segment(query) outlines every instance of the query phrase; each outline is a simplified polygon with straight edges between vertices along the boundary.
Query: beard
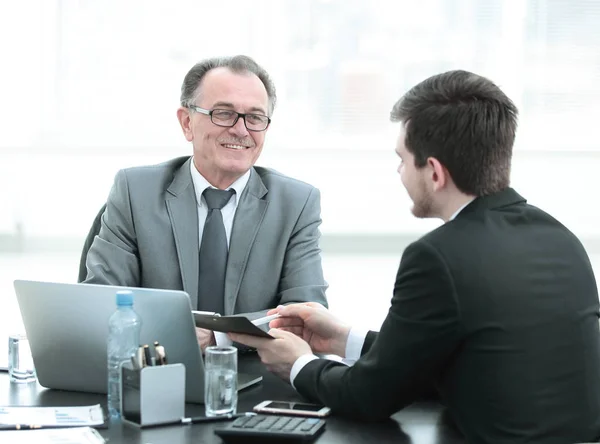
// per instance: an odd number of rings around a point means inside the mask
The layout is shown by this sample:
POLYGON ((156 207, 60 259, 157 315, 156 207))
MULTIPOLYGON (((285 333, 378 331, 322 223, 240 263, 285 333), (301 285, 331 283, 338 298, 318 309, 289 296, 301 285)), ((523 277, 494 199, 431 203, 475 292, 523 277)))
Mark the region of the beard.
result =
POLYGON ((433 198, 431 194, 427 189, 425 185, 424 181, 419 181, 416 193, 414 193, 414 197, 410 195, 413 205, 411 211, 414 216, 418 218, 427 218, 434 217, 433 198))

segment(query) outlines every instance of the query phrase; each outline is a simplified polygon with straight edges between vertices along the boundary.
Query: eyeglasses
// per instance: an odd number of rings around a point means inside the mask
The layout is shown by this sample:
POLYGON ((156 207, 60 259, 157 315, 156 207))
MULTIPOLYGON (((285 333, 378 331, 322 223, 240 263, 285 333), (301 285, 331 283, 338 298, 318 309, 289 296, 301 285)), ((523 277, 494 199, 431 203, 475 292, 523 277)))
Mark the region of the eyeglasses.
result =
POLYGON ((272 120, 267 116, 259 114, 247 113, 248 114, 239 113, 235 111, 226 109, 217 109, 209 110, 201 108, 195 105, 188 105, 188 108, 200 113, 210 116, 212 123, 218 126, 225 127, 232 127, 236 124, 240 117, 243 119, 247 130, 258 132, 266 130, 272 120))

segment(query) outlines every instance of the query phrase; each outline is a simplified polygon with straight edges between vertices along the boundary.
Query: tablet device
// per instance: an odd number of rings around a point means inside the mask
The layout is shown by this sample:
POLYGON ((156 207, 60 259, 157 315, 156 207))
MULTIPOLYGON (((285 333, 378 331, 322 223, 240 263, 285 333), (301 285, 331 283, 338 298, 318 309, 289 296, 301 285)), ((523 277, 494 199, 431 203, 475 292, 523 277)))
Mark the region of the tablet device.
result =
POLYGON ((246 316, 220 316, 217 314, 204 314, 193 310, 194 319, 196 327, 202 328, 214 331, 227 333, 229 332, 246 334, 270 339, 274 339, 274 338, 257 326, 252 323, 246 316))

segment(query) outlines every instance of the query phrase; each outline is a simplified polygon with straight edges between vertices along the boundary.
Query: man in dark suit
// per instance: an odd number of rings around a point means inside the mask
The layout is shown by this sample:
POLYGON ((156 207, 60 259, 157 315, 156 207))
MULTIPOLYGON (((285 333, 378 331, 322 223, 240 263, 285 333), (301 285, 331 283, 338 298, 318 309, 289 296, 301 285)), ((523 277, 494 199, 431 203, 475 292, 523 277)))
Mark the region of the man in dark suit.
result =
POLYGON ((403 124, 396 150, 401 162, 398 173, 414 205, 412 211, 416 217, 439 217, 446 223, 408 246, 402 255, 390 308, 380 332, 361 332, 335 319, 328 310, 310 303, 277 308, 280 318, 271 322, 273 341, 232 334, 233 339, 258 348, 262 361, 309 400, 328 405, 337 414, 368 420, 383 419, 410 404, 431 387, 436 387, 451 416, 470 443, 567 443, 596 440, 600 435, 600 346, 598 290, 588 256, 577 238, 550 215, 533 206, 508 185, 518 111, 510 99, 490 80, 465 71, 453 71, 434 76, 418 84, 396 103, 390 116, 403 124), (352 366, 316 357, 312 353, 332 353, 356 361, 352 366))

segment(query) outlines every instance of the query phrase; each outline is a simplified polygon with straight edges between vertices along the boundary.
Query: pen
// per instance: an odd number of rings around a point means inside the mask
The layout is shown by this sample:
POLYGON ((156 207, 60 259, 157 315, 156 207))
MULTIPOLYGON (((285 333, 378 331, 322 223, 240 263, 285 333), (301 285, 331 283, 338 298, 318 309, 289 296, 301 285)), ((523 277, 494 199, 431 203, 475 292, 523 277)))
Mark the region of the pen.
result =
POLYGON ((164 347, 165 346, 160 345, 158 341, 154 342, 155 353, 156 365, 165 365, 167 364, 167 360, 166 353, 164 347))
POLYGON ((39 429, 43 427, 41 425, 25 424, 14 424, 12 425, 0 424, 0 430, 24 430, 39 429))
POLYGON ((229 414, 223 416, 205 417, 194 417, 182 418, 181 421, 182 424, 190 424, 207 423, 225 421, 236 419, 242 417, 256 416, 256 413, 252 412, 243 412, 245 413, 229 414))
POLYGON ((271 315, 256 319, 252 321, 251 322, 256 326, 262 325, 268 323, 272 320, 276 319, 280 317, 280 315, 276 313, 276 314, 271 315))
POLYGON ((192 311, 192 313, 201 315, 210 316, 215 316, 220 317, 220 314, 216 312, 204 311, 192 311))
POLYGON ((142 346, 139 346, 137 350, 136 357, 136 359, 138 366, 137 368, 140 369, 146 366, 145 359, 144 350, 142 346))
POLYGON ((148 366, 152 366, 152 360, 148 344, 144 345, 144 349, 145 365, 148 366))

